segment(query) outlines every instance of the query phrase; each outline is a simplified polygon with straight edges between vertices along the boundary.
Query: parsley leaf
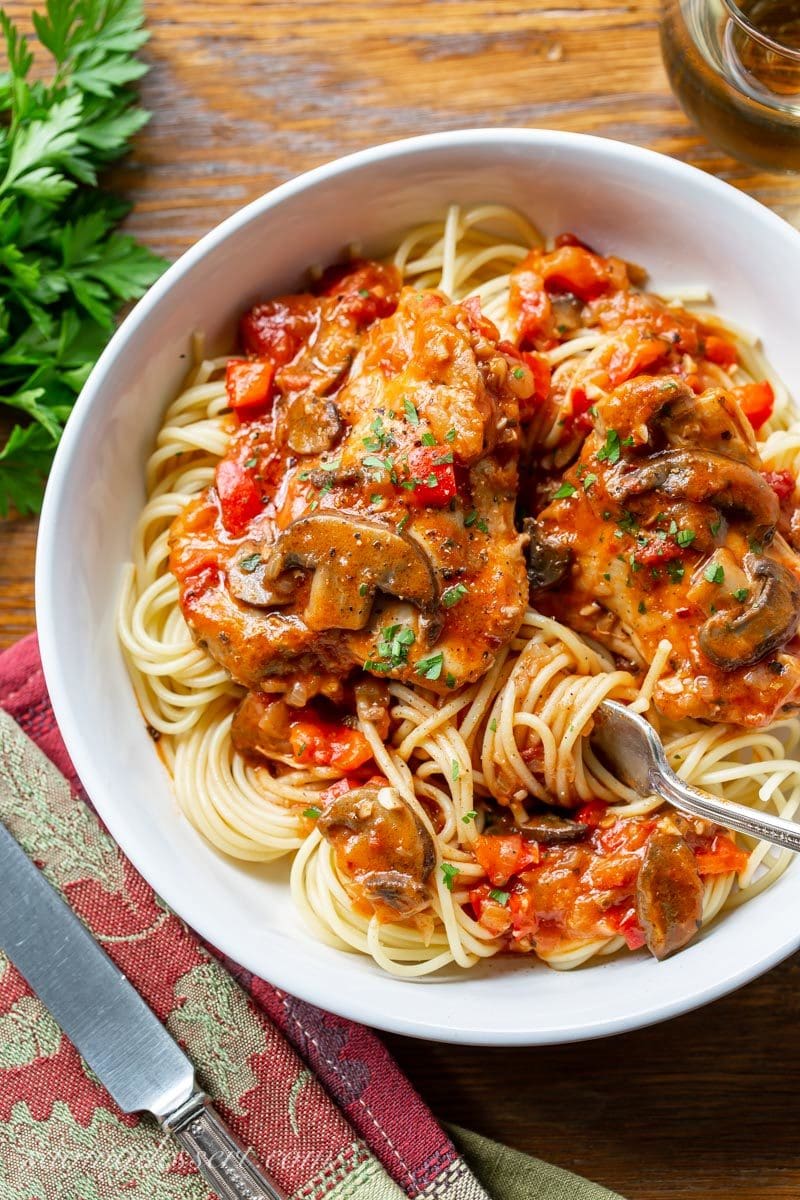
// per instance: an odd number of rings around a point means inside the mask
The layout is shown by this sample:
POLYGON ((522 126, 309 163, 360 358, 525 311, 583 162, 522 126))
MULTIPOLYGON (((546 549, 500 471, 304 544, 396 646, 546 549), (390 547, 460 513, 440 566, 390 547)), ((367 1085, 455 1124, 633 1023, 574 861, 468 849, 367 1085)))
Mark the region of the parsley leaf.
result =
POLYGON ((441 596, 441 601, 444 606, 448 608, 452 607, 458 603, 468 592, 467 586, 462 583, 459 583, 450 587, 443 592, 441 596))
POLYGON ((34 63, 34 50, 4 10, 0 8, 0 43, 4 43, 8 70, 0 73, 0 416, 8 409, 21 416, 0 450, 0 514, 38 512, 49 464, 72 406, 112 329, 120 306, 141 296, 167 264, 115 228, 128 211, 128 204, 96 186, 103 169, 128 151, 131 138, 148 119, 130 85, 148 69, 134 56, 146 40, 141 0, 47 0, 45 12, 32 14, 39 45, 53 61, 49 72, 37 62, 36 83, 28 79, 34 63))
POLYGON ((418 661, 416 665, 416 672, 425 678, 436 681, 440 676, 443 664, 443 651, 418 661))
POLYGON ((716 584, 722 583, 724 579, 724 569, 722 564, 713 562, 708 564, 704 571, 704 578, 709 582, 716 584))
POLYGON ((619 461, 621 454, 621 444, 619 434, 615 429, 608 429, 606 436, 606 441, 603 447, 598 450, 596 457, 601 462, 606 461, 613 465, 619 461))
POLYGON ((455 878, 460 874, 459 868, 452 864, 443 862, 440 866, 444 883, 448 890, 452 891, 455 878))
POLYGON ((568 498, 574 495, 577 492, 575 486, 568 482, 563 482, 554 495, 554 499, 568 498))

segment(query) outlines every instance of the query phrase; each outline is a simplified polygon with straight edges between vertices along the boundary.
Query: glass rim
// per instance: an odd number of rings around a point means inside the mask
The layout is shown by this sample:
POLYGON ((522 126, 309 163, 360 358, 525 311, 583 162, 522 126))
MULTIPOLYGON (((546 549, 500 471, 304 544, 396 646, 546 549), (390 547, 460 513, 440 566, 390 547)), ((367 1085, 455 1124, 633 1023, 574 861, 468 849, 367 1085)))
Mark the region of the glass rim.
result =
POLYGON ((767 35, 751 22, 749 18, 741 9, 736 0, 723 0, 724 5, 733 20, 750 36, 764 46, 779 55, 800 62, 800 49, 786 46, 767 35))

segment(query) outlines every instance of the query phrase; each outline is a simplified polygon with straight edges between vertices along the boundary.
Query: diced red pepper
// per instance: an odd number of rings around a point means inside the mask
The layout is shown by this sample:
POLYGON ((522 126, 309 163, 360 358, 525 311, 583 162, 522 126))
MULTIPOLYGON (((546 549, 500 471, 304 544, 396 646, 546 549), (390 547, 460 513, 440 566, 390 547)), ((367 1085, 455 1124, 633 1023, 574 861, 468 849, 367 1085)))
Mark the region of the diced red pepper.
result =
POLYGON ((230 459, 223 459, 217 465, 215 477, 216 488, 220 501, 223 524, 228 532, 234 536, 240 536, 254 517, 263 510, 262 498, 251 474, 239 463, 230 459))
POLYGON ((762 471, 761 473, 775 493, 780 501, 784 501, 793 495, 797 482, 793 474, 787 470, 780 470, 776 471, 762 471))
POLYGON ((749 859, 749 853, 735 845, 731 838, 721 834, 715 836, 709 849, 696 849, 695 857, 699 873, 704 876, 723 874, 731 872, 741 872, 745 867, 749 859))
POLYGON ((591 828, 597 828, 608 814, 608 805, 601 801, 591 801, 579 809, 576 814, 576 820, 581 823, 587 825, 591 828))
POLYGON ((294 755, 298 761, 319 766, 331 766, 343 771, 353 771, 371 759, 372 752, 368 742, 361 732, 343 725, 328 724, 310 714, 300 719, 291 722, 289 735, 294 755))
POLYGON ((516 891, 511 893, 509 900, 509 908, 511 912, 513 931, 513 937, 517 940, 535 935, 539 924, 532 895, 526 891, 516 891))
POLYGON ((738 354, 735 346, 728 340, 715 335, 710 335, 705 338, 705 346, 704 355, 707 360, 717 365, 724 366, 731 366, 738 362, 738 354))
POLYGON ((548 291, 572 293, 585 302, 597 297, 607 291, 610 285, 609 273, 603 259, 579 245, 563 245, 542 259, 542 276, 548 291))
POLYGON ((509 835, 482 835, 478 837, 475 847, 475 855, 478 862, 485 872, 493 886, 500 887, 525 868, 539 863, 540 853, 538 843, 525 841, 519 833, 509 835))
MULTIPOLYGON (((551 369, 549 363, 544 355, 536 352, 522 352, 522 357, 533 373, 535 389, 533 398, 537 405, 547 400, 550 394, 551 380, 551 369)), ((520 418, 525 419, 522 412, 520 418)))
POLYGON ((318 315, 308 303, 303 304, 301 296, 288 300, 276 299, 255 306, 243 316, 240 325, 240 336, 244 348, 248 353, 268 359, 276 368, 288 364, 297 354, 301 346, 317 327, 318 315))
POLYGON ((273 362, 263 361, 230 360, 226 368, 226 388, 229 405, 241 421, 251 420, 267 412, 272 405, 275 368, 273 362))
POLYGON ((733 394, 756 432, 772 415, 775 399, 773 389, 767 380, 755 383, 749 383, 732 389, 733 394))
MULTIPOLYGON (((494 323, 483 313, 480 298, 474 295, 463 301, 461 306, 467 316, 469 325, 471 329, 492 341, 497 341, 499 333, 494 323)), ((499 343, 497 349, 507 349, 511 343, 499 343)), ((519 354, 512 345, 510 350, 515 354, 519 354)))
POLYGON ((393 313, 396 307, 400 283, 399 275, 395 267, 367 260, 356 260, 351 262, 330 267, 324 273, 317 286, 318 294, 335 297, 341 306, 358 324, 363 326, 393 313))
POLYGON ((632 951, 637 950, 644 946, 646 941, 645 935, 639 924, 635 907, 620 906, 619 910, 609 910, 607 916, 612 920, 620 934, 624 937, 628 947, 632 951))
POLYGON ((670 561, 680 557, 683 551, 673 538, 660 539, 656 537, 651 539, 645 544, 638 547, 634 554, 634 560, 643 565, 656 565, 670 561))
POLYGON ((508 931, 512 924, 512 915, 507 904, 491 896, 491 889, 486 885, 482 885, 469 891, 469 899, 476 918, 480 924, 495 936, 500 936, 508 931))
POLYGON ((617 334, 614 339, 614 349, 607 367, 608 378, 612 387, 616 387, 627 380, 651 367, 668 353, 669 345, 662 337, 644 337, 642 331, 634 327, 617 334))
POLYGON ((413 489, 408 491, 408 497, 416 505, 423 507, 444 507, 457 493, 454 467, 452 461, 441 461, 446 458, 452 459, 452 453, 442 447, 419 447, 410 451, 408 458, 410 479, 415 485, 413 489))

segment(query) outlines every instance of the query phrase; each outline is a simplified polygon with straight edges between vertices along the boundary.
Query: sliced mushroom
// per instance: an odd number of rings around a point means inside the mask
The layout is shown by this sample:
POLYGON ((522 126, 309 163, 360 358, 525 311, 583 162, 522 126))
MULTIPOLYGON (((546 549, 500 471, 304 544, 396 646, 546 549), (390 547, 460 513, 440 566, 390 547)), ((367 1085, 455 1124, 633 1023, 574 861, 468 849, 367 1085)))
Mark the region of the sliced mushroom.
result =
POLYGON ((659 419, 670 441, 693 447, 702 446, 710 450, 758 468, 758 451, 752 426, 730 394, 718 388, 709 389, 698 397, 685 385, 668 403, 659 415, 659 419))
POLYGON ((701 649, 712 662, 723 670, 732 670, 751 665, 785 644, 795 633, 800 623, 800 581, 786 566, 771 558, 748 553, 743 560, 744 570, 754 589, 750 603, 737 612, 729 609, 715 613, 702 625, 698 636, 701 649))
POLYGON ((257 607, 278 607, 291 603, 295 590, 294 583, 289 577, 279 578, 268 586, 265 581, 265 572, 266 566, 262 552, 262 544, 254 541, 247 541, 236 548, 236 557, 228 563, 227 570, 228 589, 234 597, 249 605, 257 607))
POLYGON ((774 530, 780 515, 778 497, 762 475, 746 464, 710 451, 688 450, 669 450, 651 457, 641 465, 629 466, 614 475, 608 482, 609 493, 622 502, 651 491, 658 491, 672 498, 699 503, 706 501, 722 509, 746 514, 755 528, 762 531, 762 541, 774 530))
POLYGON ((287 528, 272 547, 264 551, 264 583, 270 587, 285 570, 295 567, 314 571, 309 598, 302 619, 311 630, 344 629, 359 630, 368 624, 376 589, 417 605, 423 617, 421 627, 428 628, 434 621, 439 594, 436 578, 428 556, 418 542, 405 533, 347 512, 322 511, 300 518, 287 528))
POLYGON ((366 902, 379 917, 391 919, 393 914, 408 918, 426 908, 431 899, 430 882, 436 861, 436 852, 432 837, 398 792, 391 787, 370 784, 350 791, 331 800, 319 818, 317 827, 334 849, 338 868, 347 889, 356 901, 366 902))
POLYGON ((547 845, 565 843, 580 840, 587 832, 588 826, 581 822, 564 818, 552 813, 543 813, 531 815, 522 827, 525 832, 532 835, 537 842, 547 845))
POLYGON ((523 527, 529 538, 527 553, 528 564, 527 570, 531 591, 540 591, 552 587, 561 580, 569 568, 571 561, 571 551, 548 540, 539 528, 535 519, 527 518, 523 523, 523 527))
POLYGON ((241 753, 274 754, 287 754, 291 752, 290 731, 290 715, 288 706, 283 699, 270 699, 256 692, 249 692, 239 706, 234 715, 231 727, 231 738, 234 748, 241 753))
POLYGON ((663 959, 686 944, 696 932, 700 924, 702 912, 703 887, 694 856, 688 844, 680 835, 657 829, 649 840, 638 878, 636 894, 636 909, 639 922, 645 934, 647 947, 658 960, 663 959))
POLYGON ((287 413, 287 442, 290 449, 301 454, 320 454, 330 449, 335 443, 341 433, 341 421, 336 406, 332 401, 309 392, 305 392, 294 397, 289 405, 287 413))

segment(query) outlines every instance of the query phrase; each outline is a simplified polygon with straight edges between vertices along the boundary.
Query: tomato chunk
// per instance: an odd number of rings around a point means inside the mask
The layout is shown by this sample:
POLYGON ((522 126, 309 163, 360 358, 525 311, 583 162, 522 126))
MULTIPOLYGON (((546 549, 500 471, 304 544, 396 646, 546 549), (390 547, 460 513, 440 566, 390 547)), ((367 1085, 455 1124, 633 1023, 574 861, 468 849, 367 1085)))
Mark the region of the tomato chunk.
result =
POLYGON ((698 870, 701 875, 715 875, 743 871, 749 859, 749 853, 737 847, 730 837, 721 834, 715 836, 709 849, 696 849, 695 856, 698 870))
POLYGON ((778 471, 762 471, 761 473, 775 493, 780 501, 784 501, 793 495, 796 485, 796 479, 790 471, 786 470, 780 470, 778 471))
POLYGON ((319 766, 331 766, 343 771, 353 771, 371 759, 372 753, 368 742, 362 733, 347 726, 326 723, 310 714, 302 718, 291 722, 289 735, 294 755, 298 761, 319 766))
POLYGON ((580 245, 562 245, 556 250, 545 256, 542 261, 542 273, 548 291, 571 292, 584 302, 595 298, 607 291, 610 285, 609 273, 603 259, 580 245))
POLYGON ((256 361, 230 360, 226 368, 226 388, 229 405, 242 422, 264 414, 271 405, 273 397, 274 364, 268 361, 256 361))
POLYGON ((217 465, 215 477, 216 489, 219 497, 223 524, 228 532, 235 536, 240 536, 245 530, 250 521, 263 509, 262 499, 252 475, 240 464, 230 459, 223 459, 217 465))
POLYGON ((496 887, 502 886, 515 875, 527 867, 538 863, 540 856, 538 844, 524 840, 519 833, 509 835, 482 835, 477 838, 475 849, 476 859, 487 875, 491 883, 496 887))
POLYGON ((749 383, 732 389, 733 394, 756 432, 771 417, 774 407, 774 392, 768 380, 755 383, 749 383))
POLYGON ((726 339, 710 334, 705 340, 705 358, 712 363, 722 366, 733 366, 738 360, 738 354, 735 346, 726 339))
POLYGON ((469 891, 469 899, 476 918, 480 924, 495 936, 500 936, 508 931, 512 924, 512 915, 508 907, 509 897, 507 893, 497 892, 493 895, 492 890, 486 885, 482 885, 469 891))
POLYGON ((441 447, 418 447, 409 452, 408 463, 411 481, 415 486, 408 493, 409 499, 415 504, 422 507, 444 507, 457 493, 455 475, 452 459, 452 453, 441 447))

